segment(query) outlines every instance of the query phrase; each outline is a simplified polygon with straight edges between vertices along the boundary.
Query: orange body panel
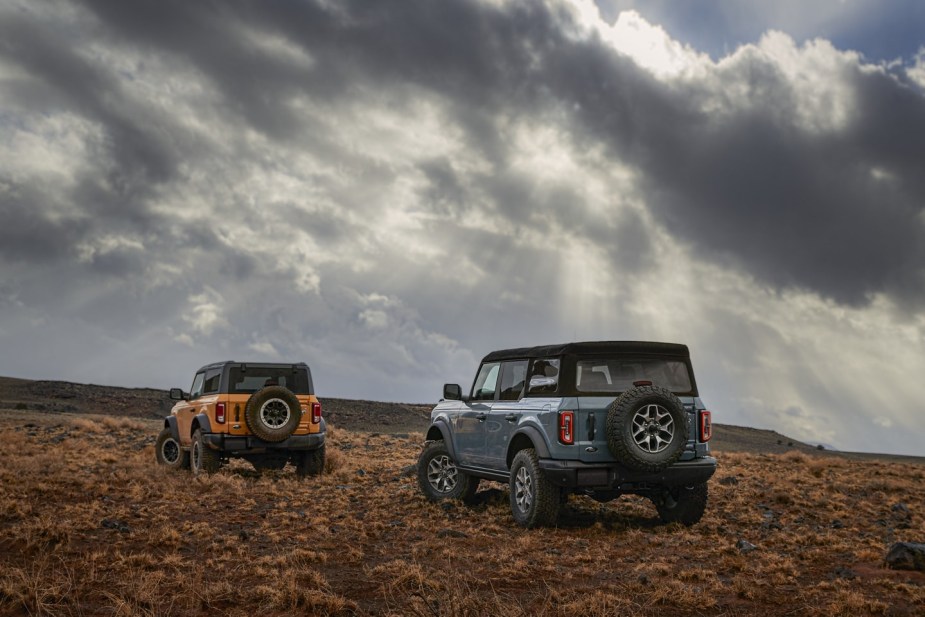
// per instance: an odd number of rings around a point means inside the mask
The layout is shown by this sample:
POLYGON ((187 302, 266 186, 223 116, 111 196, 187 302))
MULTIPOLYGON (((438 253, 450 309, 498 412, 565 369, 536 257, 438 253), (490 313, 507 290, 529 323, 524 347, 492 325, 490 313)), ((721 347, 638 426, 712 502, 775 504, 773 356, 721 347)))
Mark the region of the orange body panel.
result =
MULTIPOLYGON (((214 394, 202 396, 192 401, 178 401, 170 412, 176 417, 182 446, 190 446, 192 439, 192 422, 197 415, 204 414, 208 417, 212 432, 239 436, 251 434, 244 417, 246 404, 251 394, 214 394), (216 404, 223 401, 226 406, 225 423, 218 423, 215 418, 216 404)), ((302 409, 303 416, 293 435, 302 435, 320 432, 320 424, 311 423, 311 406, 318 401, 316 395, 296 395, 302 409)))

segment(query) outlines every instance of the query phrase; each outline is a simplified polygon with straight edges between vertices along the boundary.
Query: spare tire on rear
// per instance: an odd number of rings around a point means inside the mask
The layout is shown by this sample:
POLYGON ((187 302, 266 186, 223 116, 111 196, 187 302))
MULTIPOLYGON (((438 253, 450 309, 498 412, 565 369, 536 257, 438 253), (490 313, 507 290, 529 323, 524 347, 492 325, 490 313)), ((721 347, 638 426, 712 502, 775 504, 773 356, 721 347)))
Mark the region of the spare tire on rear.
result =
POLYGON ((297 397, 287 388, 280 386, 267 386, 253 394, 248 400, 245 407, 245 422, 249 430, 257 437, 268 442, 279 442, 285 440, 295 431, 301 420, 301 408, 297 397))
POLYGON ((667 468, 678 460, 689 437, 690 428, 688 415, 678 397, 665 388, 646 384, 626 391, 613 402, 608 410, 606 429, 609 450, 620 463, 631 469, 654 472, 667 468))

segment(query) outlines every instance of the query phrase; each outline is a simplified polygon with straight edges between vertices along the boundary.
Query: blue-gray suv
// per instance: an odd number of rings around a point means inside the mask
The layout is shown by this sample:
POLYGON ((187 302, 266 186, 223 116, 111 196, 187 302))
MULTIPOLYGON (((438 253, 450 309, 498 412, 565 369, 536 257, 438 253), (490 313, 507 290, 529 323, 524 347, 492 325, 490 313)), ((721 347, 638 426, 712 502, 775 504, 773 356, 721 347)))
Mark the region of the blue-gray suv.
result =
POLYGON ((693 525, 703 517, 707 502, 707 482, 716 470, 716 460, 710 456, 711 415, 699 397, 688 348, 680 344, 616 341, 575 343, 495 351, 485 356, 467 395, 457 384, 445 384, 442 400, 435 406, 417 467, 418 482, 427 499, 472 499, 481 479, 509 483, 511 508, 516 522, 526 527, 555 525, 561 504, 573 493, 584 494, 604 503, 625 494, 643 495, 652 500, 662 521, 693 525))

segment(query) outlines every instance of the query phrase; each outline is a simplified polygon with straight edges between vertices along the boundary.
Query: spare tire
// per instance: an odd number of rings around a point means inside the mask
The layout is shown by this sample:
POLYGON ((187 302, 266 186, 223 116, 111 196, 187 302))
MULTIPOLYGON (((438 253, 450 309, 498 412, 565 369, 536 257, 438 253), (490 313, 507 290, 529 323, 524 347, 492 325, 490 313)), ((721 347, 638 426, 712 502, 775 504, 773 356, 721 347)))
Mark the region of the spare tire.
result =
POLYGON ((666 388, 646 384, 626 391, 613 402, 608 410, 606 429, 609 450, 620 463, 631 469, 654 472, 667 468, 678 460, 689 437, 690 428, 688 415, 678 397, 666 388))
POLYGON ((287 388, 280 386, 268 386, 254 393, 248 400, 245 407, 245 422, 249 430, 257 437, 268 442, 279 442, 285 440, 295 431, 301 420, 301 408, 297 397, 287 388))

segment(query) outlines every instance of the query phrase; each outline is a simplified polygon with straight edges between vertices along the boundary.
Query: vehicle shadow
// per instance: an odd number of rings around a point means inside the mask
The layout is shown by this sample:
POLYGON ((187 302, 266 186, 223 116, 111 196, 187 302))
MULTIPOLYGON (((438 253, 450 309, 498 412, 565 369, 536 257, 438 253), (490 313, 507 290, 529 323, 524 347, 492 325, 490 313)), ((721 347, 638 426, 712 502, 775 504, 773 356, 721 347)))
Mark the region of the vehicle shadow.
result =
MULTIPOLYGON (((615 507, 605 504, 598 503, 587 497, 573 495, 561 506, 556 527, 562 529, 580 529, 589 528, 599 524, 606 529, 615 531, 635 529, 650 529, 665 525, 657 516, 647 517, 632 512, 622 511, 619 505, 615 507)), ((478 492, 466 502, 469 507, 480 511, 495 506, 509 509, 509 491, 505 488, 490 488, 478 492)), ((619 499, 613 502, 619 504, 619 499)))

